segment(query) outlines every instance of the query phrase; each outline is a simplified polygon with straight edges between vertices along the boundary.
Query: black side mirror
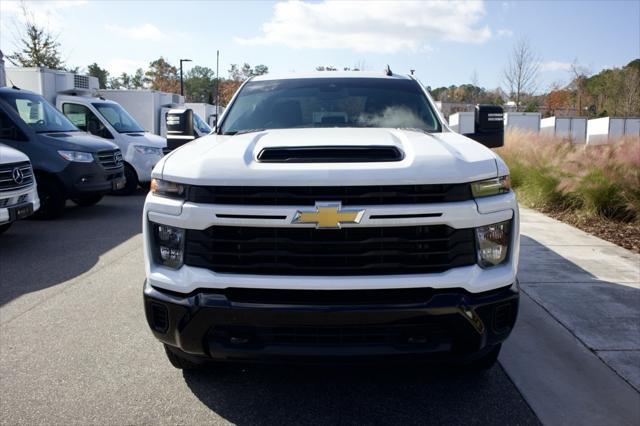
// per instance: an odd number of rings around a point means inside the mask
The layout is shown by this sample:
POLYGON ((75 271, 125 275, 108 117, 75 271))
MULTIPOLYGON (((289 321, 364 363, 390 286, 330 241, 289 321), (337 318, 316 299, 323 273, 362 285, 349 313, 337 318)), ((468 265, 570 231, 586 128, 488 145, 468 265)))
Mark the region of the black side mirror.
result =
POLYGON ((504 112, 502 107, 493 105, 476 105, 475 110, 475 133, 465 135, 468 137, 490 148, 500 147, 504 145, 504 112))
POLYGON ((167 148, 170 150, 177 148, 195 139, 196 139, 193 123, 193 113, 191 109, 171 109, 166 115, 166 130, 167 148))

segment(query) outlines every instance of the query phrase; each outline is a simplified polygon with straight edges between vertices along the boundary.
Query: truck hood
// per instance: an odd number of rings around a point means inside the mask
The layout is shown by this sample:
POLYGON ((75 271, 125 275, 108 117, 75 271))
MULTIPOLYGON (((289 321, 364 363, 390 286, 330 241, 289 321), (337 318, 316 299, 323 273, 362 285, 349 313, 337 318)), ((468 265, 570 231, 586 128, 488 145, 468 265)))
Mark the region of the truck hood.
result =
POLYGON ((29 161, 29 158, 23 153, 6 145, 0 143, 0 164, 14 163, 19 162, 29 161))
POLYGON ((40 140, 60 150, 68 150, 88 152, 92 152, 93 153, 105 150, 113 150, 119 147, 105 139, 82 132, 67 132, 65 133, 42 133, 38 134, 40 140))
POLYGON ((336 128, 316 129, 277 129, 232 136, 210 135, 183 146, 164 158, 154 169, 154 177, 188 184, 244 186, 290 186, 321 185, 325 186, 459 183, 485 179, 497 176, 498 172, 497 156, 489 149, 461 135, 452 132, 427 134, 417 131, 380 128, 336 128), (395 147, 403 153, 401 161, 380 162, 322 163, 261 163, 256 157, 266 147, 297 147, 346 146, 374 146, 395 147))
POLYGON ((139 145, 158 148, 164 148, 167 146, 166 139, 160 136, 153 134, 149 132, 140 132, 138 133, 125 133, 121 135, 126 139, 126 141, 135 145, 139 145))

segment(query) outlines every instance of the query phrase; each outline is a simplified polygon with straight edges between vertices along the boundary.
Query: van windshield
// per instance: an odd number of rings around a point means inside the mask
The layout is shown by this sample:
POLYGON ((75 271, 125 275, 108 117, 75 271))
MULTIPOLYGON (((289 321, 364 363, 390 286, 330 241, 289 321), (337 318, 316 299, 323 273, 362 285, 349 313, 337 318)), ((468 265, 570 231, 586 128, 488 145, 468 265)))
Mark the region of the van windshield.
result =
POLYGON ((93 105, 98 111, 110 124, 118 133, 134 133, 145 132, 130 114, 117 103, 108 103, 93 103, 93 105))
POLYGON ((440 131, 440 124, 423 91, 414 79, 353 78, 314 78, 259 81, 250 81, 244 85, 227 113, 221 126, 222 135, 261 129, 343 127, 415 128, 430 132, 440 131))
POLYGON ((76 132, 80 130, 76 127, 61 113, 57 110, 43 98, 38 95, 16 91, 15 93, 5 93, 3 98, 18 114, 21 120, 38 133, 76 132))

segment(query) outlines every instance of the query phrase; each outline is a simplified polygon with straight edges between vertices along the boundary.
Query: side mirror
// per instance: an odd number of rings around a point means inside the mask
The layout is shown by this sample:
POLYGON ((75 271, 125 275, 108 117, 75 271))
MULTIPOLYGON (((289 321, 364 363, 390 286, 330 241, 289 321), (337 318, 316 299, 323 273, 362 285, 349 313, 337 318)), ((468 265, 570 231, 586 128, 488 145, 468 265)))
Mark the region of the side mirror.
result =
POLYGON ((504 145, 504 112, 502 107, 493 105, 477 105, 475 108, 475 132, 466 136, 490 148, 500 147, 504 145))
POLYGON ((171 109, 166 115, 166 130, 167 148, 171 150, 175 149, 195 139, 196 139, 193 123, 193 113, 191 109, 171 109))

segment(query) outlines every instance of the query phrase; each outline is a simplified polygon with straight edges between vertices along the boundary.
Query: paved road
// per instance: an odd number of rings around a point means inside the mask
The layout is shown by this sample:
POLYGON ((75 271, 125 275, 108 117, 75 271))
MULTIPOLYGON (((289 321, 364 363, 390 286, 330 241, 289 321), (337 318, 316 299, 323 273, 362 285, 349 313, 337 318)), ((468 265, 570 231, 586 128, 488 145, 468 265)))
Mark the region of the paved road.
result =
POLYGON ((186 373, 173 369, 165 359, 161 345, 151 336, 143 316, 141 295, 143 276, 140 224, 143 195, 131 197, 108 197, 97 206, 89 208, 69 207, 64 218, 54 222, 23 221, 0 238, 0 419, 3 424, 76 424, 171 423, 195 424, 214 423, 258 424, 293 423, 316 424, 336 423, 343 424, 392 423, 539 424, 538 420, 502 368, 498 366, 483 374, 472 376, 441 368, 381 365, 357 368, 336 366, 312 367, 283 367, 233 366, 200 374, 186 373))

